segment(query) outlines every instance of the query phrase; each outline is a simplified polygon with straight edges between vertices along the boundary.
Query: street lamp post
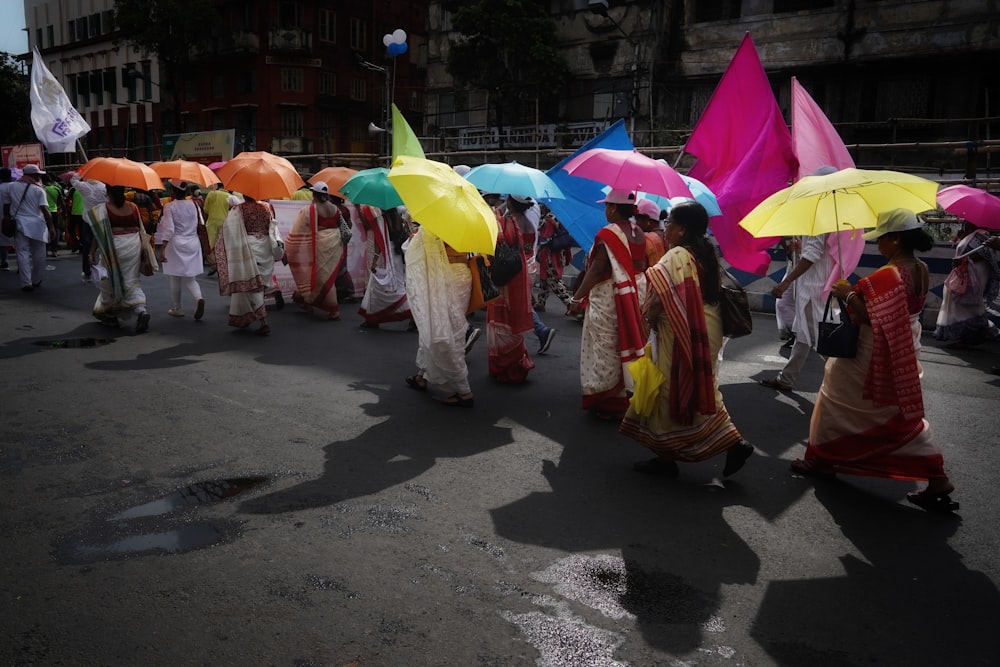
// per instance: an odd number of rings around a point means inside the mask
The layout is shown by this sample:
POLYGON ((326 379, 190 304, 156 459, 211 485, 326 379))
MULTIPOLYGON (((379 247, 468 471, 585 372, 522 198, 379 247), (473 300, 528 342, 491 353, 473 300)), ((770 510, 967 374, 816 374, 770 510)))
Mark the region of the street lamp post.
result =
MULTIPOLYGON (((356 61, 358 66, 366 70, 383 74, 385 81, 385 91, 383 103, 383 128, 389 129, 391 118, 391 102, 390 73, 387 67, 377 65, 366 60, 361 53, 355 52, 356 61)), ((383 134, 382 143, 382 149, 384 154, 389 155, 388 142, 388 132, 383 134)))

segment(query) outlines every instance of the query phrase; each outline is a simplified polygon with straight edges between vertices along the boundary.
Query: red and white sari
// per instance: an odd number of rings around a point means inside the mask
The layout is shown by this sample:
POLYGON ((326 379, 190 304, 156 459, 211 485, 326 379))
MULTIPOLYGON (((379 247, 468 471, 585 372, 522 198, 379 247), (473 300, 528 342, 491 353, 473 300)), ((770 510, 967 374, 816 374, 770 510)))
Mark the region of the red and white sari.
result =
POLYGON ((508 283, 500 289, 500 297, 487 305, 487 334, 489 375, 502 383, 514 384, 523 383, 534 366, 525 344, 523 334, 533 329, 531 294, 531 280, 524 254, 525 245, 530 249, 532 240, 524 236, 514 216, 506 215, 498 218, 499 239, 514 247, 521 249, 522 270, 508 283))
MULTIPOLYGON (((627 237, 615 224, 608 224, 595 237, 594 248, 604 244, 611 266, 611 277, 596 284, 589 292, 581 340, 580 369, 583 409, 610 415, 624 415, 628 407, 627 389, 631 384, 631 377, 624 365, 642 356, 646 340, 646 333, 639 305, 645 296, 646 282, 643 272, 636 274, 633 265, 633 253, 627 237)), ((637 250, 643 256, 645 251, 643 243, 637 250)))
POLYGON ((373 324, 410 320, 411 314, 406 294, 405 265, 401 254, 397 252, 392 241, 385 216, 377 209, 367 206, 358 206, 358 210, 362 223, 367 230, 370 250, 367 262, 369 273, 362 301, 358 311, 368 324, 373 324))
POLYGON ((290 270, 295 280, 296 291, 292 298, 302 309, 311 312, 315 309, 325 312, 328 319, 339 319, 340 313, 335 282, 345 259, 339 226, 341 214, 324 218, 317 215, 314 204, 302 208, 297 214, 290 232, 285 240, 285 252, 290 270))
POLYGON ((923 299, 914 297, 909 272, 888 266, 859 281, 855 290, 864 296, 872 326, 862 326, 856 358, 829 358, 826 364, 824 378, 812 415, 805 460, 844 473, 907 480, 926 480, 945 476, 941 451, 925 418, 920 381, 922 371, 918 358, 921 329, 919 317, 923 299))

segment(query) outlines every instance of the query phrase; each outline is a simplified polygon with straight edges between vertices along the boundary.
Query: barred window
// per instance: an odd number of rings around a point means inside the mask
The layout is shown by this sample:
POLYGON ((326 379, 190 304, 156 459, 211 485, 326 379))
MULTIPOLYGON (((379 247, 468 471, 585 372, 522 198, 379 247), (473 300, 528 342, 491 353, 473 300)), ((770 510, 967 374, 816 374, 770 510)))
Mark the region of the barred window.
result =
POLYGON ((318 36, 320 41, 331 43, 336 43, 336 13, 330 10, 319 10, 319 24, 317 28, 318 36))
POLYGON ((282 136, 289 137, 302 136, 304 133, 304 113, 302 109, 294 108, 283 108, 281 114, 281 124, 282 136))
POLYGON ((353 49, 363 51, 366 49, 367 39, 367 24, 364 20, 356 18, 352 18, 350 22, 350 48, 353 49))
POLYGON ((332 72, 321 72, 319 76, 318 89, 318 94, 323 95, 336 96, 336 75, 332 72))
POLYGON ((300 68, 282 68, 281 73, 281 91, 286 92, 303 92, 303 70, 300 68))
POLYGON ((350 99, 358 101, 367 101, 367 81, 362 78, 353 78, 351 84, 350 99))

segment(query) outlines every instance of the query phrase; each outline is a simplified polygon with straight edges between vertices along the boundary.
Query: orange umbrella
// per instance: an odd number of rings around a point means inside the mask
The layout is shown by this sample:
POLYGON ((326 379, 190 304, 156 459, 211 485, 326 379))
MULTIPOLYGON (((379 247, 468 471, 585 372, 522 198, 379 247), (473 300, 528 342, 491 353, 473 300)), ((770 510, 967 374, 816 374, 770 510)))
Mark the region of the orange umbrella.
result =
POLYGON ((124 158, 117 158, 97 157, 88 161, 79 168, 78 172, 80 177, 84 179, 100 181, 108 185, 125 186, 145 190, 163 190, 162 180, 158 174, 147 165, 124 158))
POLYGON ((196 162, 184 160, 172 160, 163 162, 154 162, 149 166, 163 179, 176 179, 196 183, 205 187, 210 187, 223 181, 210 169, 206 165, 196 162))
POLYGON ((290 198, 294 192, 305 184, 290 161, 267 152, 242 152, 217 170, 217 174, 226 188, 258 200, 290 198))
POLYGON ((359 172, 357 170, 346 167, 327 167, 318 172, 307 181, 311 184, 316 184, 320 182, 326 183, 331 193, 335 193, 343 198, 339 191, 346 181, 359 172))

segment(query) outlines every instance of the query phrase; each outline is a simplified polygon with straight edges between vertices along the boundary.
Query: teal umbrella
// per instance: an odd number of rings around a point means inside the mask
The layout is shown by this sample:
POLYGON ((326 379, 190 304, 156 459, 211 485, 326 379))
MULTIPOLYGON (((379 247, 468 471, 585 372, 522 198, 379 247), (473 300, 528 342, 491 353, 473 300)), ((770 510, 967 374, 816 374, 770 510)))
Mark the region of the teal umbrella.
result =
POLYGON ((539 200, 563 199, 564 196, 559 187, 545 172, 514 162, 498 164, 490 163, 472 168, 464 177, 482 192, 526 196, 539 200))
POLYGON ((340 187, 340 191, 351 203, 368 205, 383 209, 389 209, 404 205, 403 201, 387 177, 388 169, 379 167, 359 171, 340 187))

